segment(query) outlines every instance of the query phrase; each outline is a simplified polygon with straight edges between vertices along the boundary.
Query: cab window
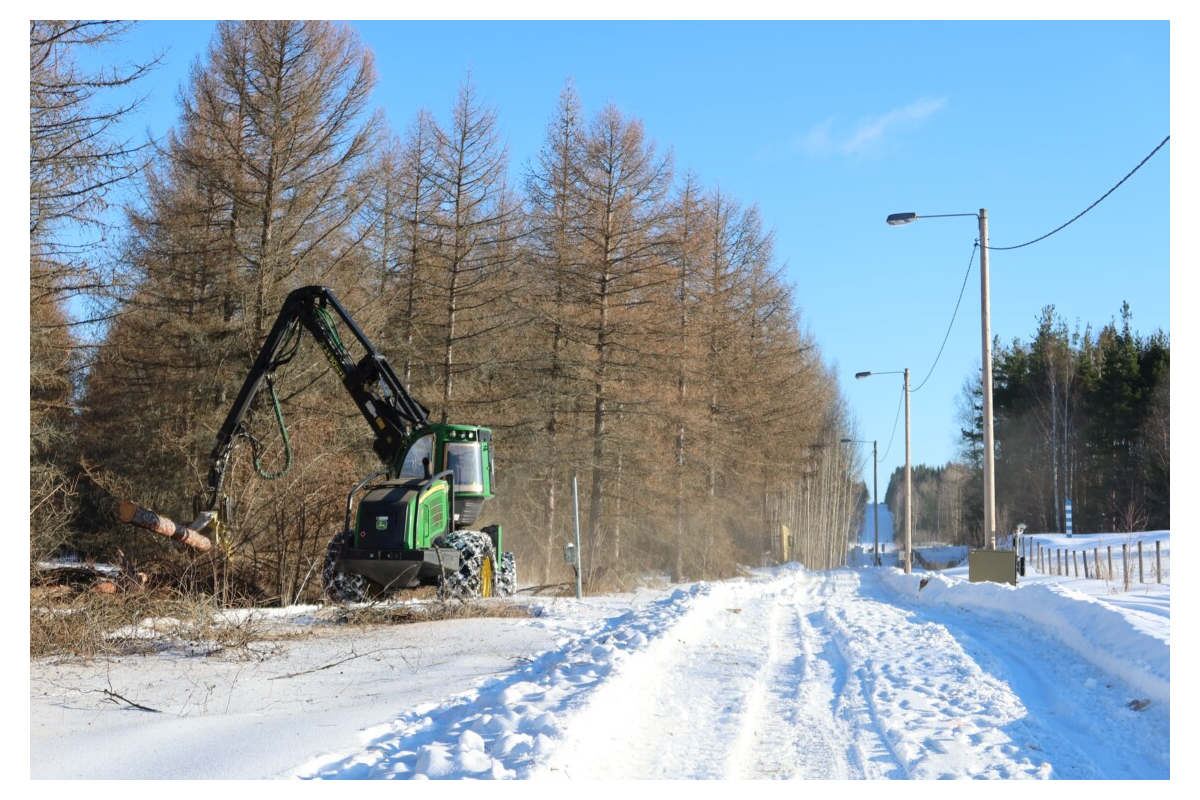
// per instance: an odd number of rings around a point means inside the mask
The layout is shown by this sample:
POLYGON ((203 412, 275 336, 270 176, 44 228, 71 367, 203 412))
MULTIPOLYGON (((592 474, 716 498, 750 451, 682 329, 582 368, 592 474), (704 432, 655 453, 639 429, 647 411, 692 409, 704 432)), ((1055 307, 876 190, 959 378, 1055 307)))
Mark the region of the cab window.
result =
POLYGON ((454 476, 455 491, 474 492, 483 492, 482 460, 480 444, 476 442, 459 442, 457 443, 447 443, 445 451, 447 469, 453 470, 454 476))
POLYGON ((432 470, 432 464, 434 441, 434 434, 428 434, 415 441, 410 448, 405 458, 399 477, 403 479, 422 479, 426 477, 426 472, 423 463, 423 459, 429 459, 432 470))

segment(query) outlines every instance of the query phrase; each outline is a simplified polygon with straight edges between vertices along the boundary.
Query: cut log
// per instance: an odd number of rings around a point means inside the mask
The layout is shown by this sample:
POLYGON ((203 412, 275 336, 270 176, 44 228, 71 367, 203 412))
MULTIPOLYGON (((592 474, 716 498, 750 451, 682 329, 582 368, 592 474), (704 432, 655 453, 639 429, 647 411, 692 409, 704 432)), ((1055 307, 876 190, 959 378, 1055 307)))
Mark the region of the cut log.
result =
POLYGON ((213 541, 198 532, 127 500, 121 502, 118 515, 121 521, 168 537, 201 553, 206 553, 213 549, 213 541))

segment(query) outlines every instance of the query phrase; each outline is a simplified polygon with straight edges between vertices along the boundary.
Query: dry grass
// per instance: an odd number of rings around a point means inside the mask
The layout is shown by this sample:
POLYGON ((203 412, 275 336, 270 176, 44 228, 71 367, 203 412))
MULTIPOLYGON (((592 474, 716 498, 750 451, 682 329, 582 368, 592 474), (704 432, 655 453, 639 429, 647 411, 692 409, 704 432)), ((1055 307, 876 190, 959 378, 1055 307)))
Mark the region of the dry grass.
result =
POLYGON ((548 584, 535 586, 527 590, 521 590, 535 595, 549 597, 574 597, 576 592, 576 585, 573 581, 554 584, 548 584))
MULTIPOLYGON (((231 658, 264 659, 278 653, 281 639, 297 633, 283 634, 250 609, 231 610, 220 606, 210 595, 152 594, 131 595, 32 587, 30 597, 30 658, 51 657, 89 658, 170 652, 231 658)), ((371 626, 477 618, 525 618, 537 613, 529 605, 500 597, 479 601, 438 601, 431 591, 404 594, 405 602, 386 601, 354 606, 331 606, 321 615, 340 625, 371 626)))
POLYGON ((211 598, 155 595, 113 595, 96 592, 62 593, 33 589, 30 596, 30 657, 80 657, 85 658, 175 651, 208 656, 220 654, 237 658, 262 658, 272 654, 276 639, 255 615, 223 613, 211 598))
MULTIPOLYGON (((142 591, 126 592, 130 582, 90 564, 31 569, 29 632, 31 658, 92 658, 161 653, 171 653, 241 659, 264 659, 280 653, 282 640, 313 633, 312 627, 281 624, 279 615, 261 613, 262 605, 246 594, 231 603, 227 596, 223 601, 200 589, 166 588, 160 579, 145 583, 142 591)), ((428 586, 381 597, 373 603, 350 606, 329 605, 315 615, 318 619, 340 625, 376 626, 477 618, 523 618, 537 613, 532 607, 510 598, 443 602, 437 598, 436 587, 428 586)))
POLYGON ((346 607, 334 610, 337 624, 357 626, 392 625, 436 621, 483 618, 527 618, 536 614, 532 608, 522 603, 496 598, 486 600, 468 601, 454 601, 408 602, 396 604, 380 603, 346 607))

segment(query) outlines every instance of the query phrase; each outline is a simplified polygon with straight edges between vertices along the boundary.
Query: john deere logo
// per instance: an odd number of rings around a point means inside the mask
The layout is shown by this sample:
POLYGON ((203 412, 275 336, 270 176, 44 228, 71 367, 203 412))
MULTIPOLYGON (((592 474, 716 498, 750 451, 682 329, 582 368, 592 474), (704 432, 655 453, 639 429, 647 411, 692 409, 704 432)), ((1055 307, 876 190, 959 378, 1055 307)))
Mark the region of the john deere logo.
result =
POLYGON ((386 530, 388 526, 388 516, 380 516, 376 517, 375 524, 376 530, 386 530))

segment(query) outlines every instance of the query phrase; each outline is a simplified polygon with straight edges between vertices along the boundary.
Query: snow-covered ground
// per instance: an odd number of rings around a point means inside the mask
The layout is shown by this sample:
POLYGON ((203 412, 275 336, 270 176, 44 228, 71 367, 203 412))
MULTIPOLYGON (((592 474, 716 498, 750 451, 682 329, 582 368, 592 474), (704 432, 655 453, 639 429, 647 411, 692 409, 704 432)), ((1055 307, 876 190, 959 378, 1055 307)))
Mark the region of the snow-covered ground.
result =
MULTIPOLYGON (((928 779, 933 778, 1131 779, 1171 777, 1170 586, 1147 583, 1125 593, 1119 583, 1027 573, 1018 586, 968 582, 966 566, 936 573, 859 566, 820 573, 789 564, 738 580, 693 584, 617 597, 573 599, 522 598, 537 615, 527 619, 477 619, 372 628, 340 626, 336 609, 305 607, 258 614, 276 634, 258 658, 202 657, 185 650, 81 664, 39 659, 30 666, 30 775, 35 778, 519 778, 523 779, 682 778, 928 779)), ((1169 560, 1169 533, 1145 535, 1162 541, 1169 560)))

